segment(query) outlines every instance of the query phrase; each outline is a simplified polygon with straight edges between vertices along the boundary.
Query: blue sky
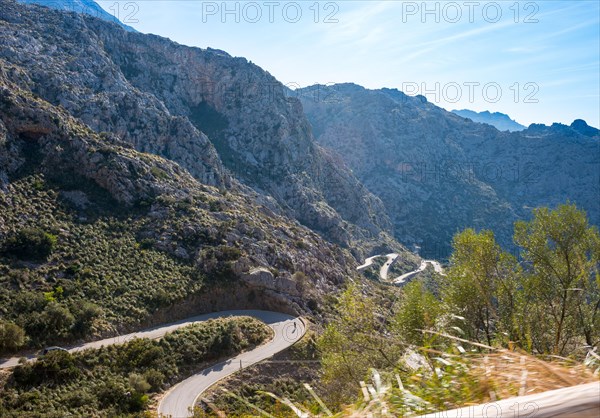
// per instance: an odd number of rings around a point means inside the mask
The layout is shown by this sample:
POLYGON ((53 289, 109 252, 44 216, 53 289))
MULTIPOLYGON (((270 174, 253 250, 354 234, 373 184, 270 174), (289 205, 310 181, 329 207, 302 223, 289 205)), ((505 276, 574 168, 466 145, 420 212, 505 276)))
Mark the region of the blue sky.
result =
POLYGON ((452 2, 368 1, 279 1, 231 2, 137 0, 133 2, 98 1, 101 6, 141 32, 158 34, 187 45, 222 49, 235 56, 242 56, 264 68, 285 84, 304 86, 320 83, 354 82, 369 88, 391 87, 413 94, 423 94, 432 102, 447 109, 463 108, 504 112, 523 124, 560 122, 569 124, 576 118, 584 119, 593 126, 600 127, 600 1, 458 1, 452 2))

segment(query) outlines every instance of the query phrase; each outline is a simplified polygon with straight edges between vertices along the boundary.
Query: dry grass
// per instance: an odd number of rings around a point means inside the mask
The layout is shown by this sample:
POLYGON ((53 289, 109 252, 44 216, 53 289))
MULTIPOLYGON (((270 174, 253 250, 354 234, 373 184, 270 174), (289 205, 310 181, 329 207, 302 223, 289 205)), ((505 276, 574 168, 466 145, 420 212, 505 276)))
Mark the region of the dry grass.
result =
POLYGON ((550 355, 543 358, 534 356, 521 351, 491 347, 483 344, 473 342, 446 334, 430 331, 423 332, 439 335, 459 343, 463 343, 487 350, 487 355, 480 352, 473 354, 461 354, 461 360, 469 369, 467 373, 482 386, 488 388, 489 397, 483 399, 478 403, 517 396, 521 396, 593 382, 599 380, 600 362, 600 356, 593 351, 589 351, 584 362, 578 361, 568 358, 550 355))
POLYGON ((489 396, 481 401, 480 403, 541 392, 598 381, 598 375, 583 364, 564 358, 554 358, 548 361, 523 353, 506 350, 500 350, 486 355, 479 355, 470 359, 470 374, 479 381, 480 385, 487 387, 489 396))
MULTIPOLYGON (((471 381, 472 388, 463 392, 471 399, 446 399, 445 407, 433 409, 429 395, 434 398, 439 395, 447 394, 434 385, 430 386, 430 390, 419 392, 417 396, 410 391, 411 387, 402 383, 399 379, 387 386, 375 383, 365 386, 369 389, 363 392, 363 400, 335 415, 335 418, 361 418, 415 416, 425 413, 486 403, 498 400, 537 393, 599 381, 600 357, 592 353, 593 361, 586 364, 565 358, 555 357, 543 359, 525 353, 501 349, 495 349, 488 353, 471 353, 455 354, 443 353, 427 349, 430 355, 440 355, 450 366, 443 373, 453 374, 459 365, 465 367, 466 373, 458 373, 452 376, 452 384, 467 387, 465 380, 471 381), (407 407, 411 403, 416 407, 407 407)), ((314 415, 315 418, 325 415, 314 415)))

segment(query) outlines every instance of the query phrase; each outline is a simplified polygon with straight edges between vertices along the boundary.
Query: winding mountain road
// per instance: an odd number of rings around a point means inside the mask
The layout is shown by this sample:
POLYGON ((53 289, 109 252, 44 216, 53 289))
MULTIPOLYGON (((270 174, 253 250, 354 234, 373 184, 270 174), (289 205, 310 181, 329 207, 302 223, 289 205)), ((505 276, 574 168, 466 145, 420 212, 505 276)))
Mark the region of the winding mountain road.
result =
POLYGON ((393 284, 401 284, 405 282, 405 280, 426 269, 427 265, 430 264, 434 267, 435 272, 439 274, 444 275, 442 267, 439 262, 432 260, 423 260, 419 268, 413 271, 404 274, 392 280, 393 284))
MULTIPOLYGON (((118 344, 122 344, 135 338, 159 339, 169 332, 172 332, 182 327, 212 319, 236 316, 251 316, 267 323, 275 318, 293 318, 287 315, 271 312, 255 310, 233 310, 199 315, 168 324, 158 326, 144 330, 123 335, 87 343, 76 346, 66 347, 68 351, 72 353, 88 349, 118 344)), ((0 370, 17 366, 20 358, 24 357, 30 360, 34 360, 38 357, 33 354, 19 357, 14 357, 7 359, 0 359, 0 370)))
MULTIPOLYGON (((402 284, 407 279, 426 269, 427 265, 429 264, 433 266, 436 273, 444 275, 442 267, 440 263, 434 260, 423 260, 418 269, 406 273, 391 280, 392 283, 397 284, 402 284)), ((381 267, 379 275, 381 280, 388 281, 388 271, 392 264, 400 255, 396 253, 391 253, 386 255, 387 259, 385 263, 381 267)), ((373 265, 373 260, 378 257, 382 257, 385 255, 376 255, 365 259, 365 263, 357 267, 357 270, 363 270, 373 265)))
MULTIPOLYGON (((159 416, 166 418, 187 418, 191 416, 193 408, 201 394, 214 384, 235 372, 264 360, 289 347, 301 339, 307 330, 302 319, 280 313, 256 310, 234 310, 200 315, 169 324, 116 337, 88 343, 69 348, 70 353, 87 349, 116 344, 122 344, 134 338, 144 338, 157 339, 182 327, 212 319, 240 316, 251 316, 264 322, 274 331, 274 336, 269 342, 254 349, 212 366, 179 383, 166 393, 158 408, 159 416)), ((447 411, 441 411, 423 416, 424 418, 451 417, 462 417, 517 416, 528 416, 594 418, 600 416, 600 382, 576 386, 474 406, 447 411)), ((0 363, 0 368, 9 368, 18 365, 19 358, 15 357, 0 363)), ((406 274, 422 271, 423 264, 430 261, 424 260, 419 269, 406 274)), ((34 361, 34 356, 28 357, 34 361)))
MULTIPOLYGON (((213 319, 240 316, 248 316, 253 317, 267 324, 274 331, 274 336, 269 342, 221 363, 217 364, 202 371, 181 382, 172 388, 165 396, 159 406, 159 413, 165 417, 178 418, 189 417, 191 409, 202 392, 220 380, 240 370, 268 358, 289 347, 302 338, 306 331, 305 323, 301 319, 285 314, 275 312, 255 310, 232 310, 199 315, 172 323, 124 335, 83 344, 67 348, 69 352, 77 352, 83 350, 124 343, 135 338, 159 339, 168 333, 189 325, 213 319)), ((20 357, 14 357, 0 362, 0 370, 17 366, 20 357)), ((37 356, 32 355, 25 357, 34 362, 37 356)))
POLYGON ((241 315, 252 316, 264 322, 275 332, 271 341, 256 348, 208 368, 175 385, 163 398, 158 408, 159 416, 174 418, 185 418, 192 415, 191 411, 200 395, 211 386, 226 377, 242 369, 250 366, 270 357, 279 352, 289 347, 302 338, 306 331, 304 322, 300 319, 285 314, 263 311, 228 311, 227 316, 241 315))
POLYGON ((362 270, 372 265, 374 259, 379 257, 382 255, 374 255, 376 256, 369 257, 366 259, 364 264, 357 267, 357 270, 362 270))
MULTIPOLYGON (((120 336, 69 347, 68 351, 73 353, 83 350, 124 343, 135 338, 159 339, 168 333, 189 325, 213 319, 240 316, 248 316, 253 317, 267 324, 274 332, 273 338, 267 343, 233 358, 210 367, 177 384, 167 392, 159 406, 159 413, 165 417, 178 418, 189 417, 198 397, 207 389, 215 383, 239 370, 260 362, 289 347, 302 338, 306 331, 306 326, 302 319, 281 313, 257 310, 232 310, 199 315, 172 323, 120 336)), ((17 366, 20 357, 14 357, 0 362, 0 370, 17 366)), ((27 359, 32 361, 36 360, 36 355, 28 355, 27 359)))
POLYGON ((380 270, 380 276, 384 281, 387 280, 388 272, 389 269, 393 263, 397 258, 400 255, 395 253, 391 253, 386 255, 387 259, 385 263, 383 265, 380 270))

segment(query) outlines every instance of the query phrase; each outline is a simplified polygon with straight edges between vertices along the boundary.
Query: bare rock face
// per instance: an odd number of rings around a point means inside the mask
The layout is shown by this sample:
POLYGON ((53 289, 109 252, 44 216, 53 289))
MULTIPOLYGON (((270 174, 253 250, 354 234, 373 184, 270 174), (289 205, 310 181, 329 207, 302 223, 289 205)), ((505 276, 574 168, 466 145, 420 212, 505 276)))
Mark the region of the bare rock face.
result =
POLYGON ((110 132, 139 151, 159 155, 176 162, 204 184, 230 189, 248 187, 276 203, 277 209, 340 245, 353 248, 359 256, 381 243, 403 250, 391 237, 392 225, 381 201, 367 190, 347 167, 343 160, 337 159, 315 142, 300 101, 286 96, 284 86, 264 70, 242 58, 234 58, 221 51, 186 47, 157 36, 128 32, 110 23, 88 16, 56 11, 32 5, 26 7, 9 0, 0 0, 0 34, 3 40, 0 50, 0 58, 20 69, 22 74, 12 80, 52 104, 62 108, 97 132, 110 132))
POLYGON ((294 297, 299 297, 300 294, 294 281, 283 277, 274 277, 272 272, 265 268, 255 268, 246 274, 242 275, 242 280, 252 287, 263 289, 265 289, 294 297))
MULTIPOLYGON (((207 137, 184 118, 171 114, 157 98, 133 88, 118 68, 103 51, 98 37, 90 31, 81 15, 54 11, 38 6, 25 7, 9 2, 3 2, 0 19, 6 23, 1 29, 3 41, 0 51, 0 57, 24 70, 20 81, 38 95, 54 105, 60 105, 97 132, 111 132, 141 151, 164 156, 176 160, 202 182, 209 185, 222 186, 227 184, 228 180, 217 154, 207 137)), ((122 30, 109 23, 104 24, 116 31, 122 30)))
POLYGON ((194 179, 176 164, 160 159, 142 158, 130 148, 119 146, 117 138, 104 137, 109 141, 105 143, 92 131, 84 127, 64 111, 59 110, 21 90, 6 77, 11 68, 1 59, 2 67, 0 71, 0 108, 4 133, 4 147, 6 147, 7 164, 3 166, 9 175, 28 165, 35 167, 50 177, 56 178, 77 175, 89 180, 108 191, 115 200, 127 206, 132 206, 140 202, 152 200, 162 194, 185 196, 187 188, 194 184, 194 179), (163 176, 165 181, 157 182, 155 178, 163 176), (11 149, 14 154, 10 159, 11 149))
POLYGON ((367 188, 382 200, 394 225, 395 237, 405 244, 415 243, 421 245, 424 256, 437 258, 446 256, 454 232, 468 227, 492 229, 505 247, 512 246, 513 220, 529 218, 531 208, 538 206, 555 206, 569 199, 587 212, 592 223, 600 226, 600 159, 598 130, 590 127, 583 121, 576 121, 570 126, 555 124, 551 126, 533 125, 519 132, 501 132, 489 125, 472 122, 429 103, 422 97, 410 97, 394 89, 368 90, 350 83, 331 86, 315 86, 290 93, 301 100, 319 143, 343 159, 367 188), (327 95, 328 100, 314 99, 327 95))
POLYGON ((75 190, 70 191, 66 191, 62 192, 62 197, 69 201, 73 205, 79 209, 86 209, 90 205, 90 201, 87 196, 83 191, 75 190))

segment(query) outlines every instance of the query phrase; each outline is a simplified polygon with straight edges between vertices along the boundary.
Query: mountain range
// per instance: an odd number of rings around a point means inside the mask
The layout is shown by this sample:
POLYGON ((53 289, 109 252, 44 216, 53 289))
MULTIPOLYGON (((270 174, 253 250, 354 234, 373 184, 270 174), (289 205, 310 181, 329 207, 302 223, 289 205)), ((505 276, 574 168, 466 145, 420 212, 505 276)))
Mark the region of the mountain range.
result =
POLYGON ((475 122, 484 123, 491 125, 502 131, 520 131, 526 129, 526 127, 511 119, 508 115, 498 112, 490 113, 489 111, 477 112, 465 109, 463 110, 454 110, 451 112, 462 117, 470 119, 475 122))
POLYGON ((312 312, 317 317, 327 310, 325 298, 351 280, 361 279, 355 267, 372 252, 401 252, 406 268, 417 268, 419 259, 391 236, 391 224, 380 201, 333 154, 316 143, 299 101, 287 97, 282 84, 256 65, 217 50, 186 47, 160 37, 125 30, 118 25, 88 15, 0 0, 0 265, 0 308, 3 318, 23 326, 32 345, 95 338, 203 312, 243 307, 293 313, 312 312), (71 327, 74 316, 83 318, 80 307, 86 305, 93 313, 86 325, 71 327), (58 308, 64 319, 56 323, 44 319, 58 308))
MULTIPOLYGON (((562 203, 572 202, 600 227, 600 131, 579 118, 570 124, 532 124, 526 129, 502 113, 447 111, 427 101, 391 88, 368 89, 350 82, 291 90, 258 65, 219 49, 184 46, 158 35, 143 34, 122 23, 92 0, 0 0, 0 416, 150 416, 159 412, 182 416, 200 399, 219 416, 236 416, 251 407, 279 416, 288 399, 302 399, 295 411, 347 411, 371 371, 375 388, 381 379, 397 370, 420 402, 397 402, 397 390, 390 392, 399 413, 486 400, 489 394, 470 390, 490 378, 461 366, 443 370, 467 389, 447 392, 444 379, 425 389, 419 364, 432 364, 454 346, 436 337, 434 354, 428 332, 439 333, 455 323, 462 340, 498 346, 515 345, 524 351, 562 353, 593 346, 597 231, 588 228, 585 215, 562 203), (456 239, 456 250, 448 263, 453 237, 464 229, 493 230, 495 239, 506 250, 528 249, 521 264, 499 252, 490 234, 466 231, 456 239), (513 241, 514 221, 532 219, 532 208, 561 208, 547 215, 541 210, 513 241), (214 388, 230 372, 252 367, 225 383, 236 399, 214 388), (238 315, 257 315, 266 325, 250 319, 223 318, 238 315), (200 391, 211 386, 219 396, 200 391)), ((386 397, 356 403, 359 415, 386 397)))
POLYGON ((110 24, 86 16, 29 8, 18 17, 6 6, 3 16, 9 23, 18 27, 18 33, 5 31, 5 41, 0 56, 27 71, 32 92, 51 103, 62 106, 71 114, 98 132, 112 132, 141 151, 158 154, 178 163, 204 184, 246 190, 250 187, 275 209, 320 232, 336 243, 362 251, 364 242, 368 253, 370 247, 393 240, 385 235, 391 224, 379 200, 365 189, 345 166, 336 164, 328 152, 315 142, 299 101, 286 98, 282 84, 265 71, 242 58, 234 58, 221 51, 186 47, 157 36, 123 31, 110 24), (45 66, 41 66, 31 60, 32 47, 45 66), (35 23, 35 13, 47 19, 35 23))
MULTIPOLYGON (((217 49, 186 47, 159 36, 141 34, 115 25, 114 17, 97 13, 99 17, 2 0, 0 58, 6 85, 32 95, 100 135, 106 135, 137 152, 159 156, 175 164, 199 184, 238 196, 249 203, 319 234, 324 241, 340 246, 360 261, 366 256, 387 251, 399 252, 411 263, 416 262, 403 245, 418 244, 429 257, 445 258, 453 234, 465 227, 493 229, 503 244, 510 246, 513 220, 528 217, 533 206, 553 206, 569 199, 587 211, 593 223, 600 223, 598 130, 579 120, 569 126, 558 124, 547 126, 534 124, 520 132, 502 132, 488 124, 478 123, 439 108, 420 96, 412 97, 393 89, 369 90, 356 85, 315 86, 290 91, 261 67, 217 49)), ((4 184, 10 183, 12 174, 8 166, 0 167, 4 184)), ((96 3, 81 0, 87 11, 96 3)))
POLYGON ((569 199, 586 211, 593 224, 600 225, 600 132, 578 119, 569 126, 558 124, 550 126, 535 124, 520 132, 502 132, 490 125, 473 122, 429 103, 423 96, 412 97, 394 89, 369 90, 353 84, 338 84, 325 86, 314 86, 287 93, 300 99, 313 128, 316 139, 322 146, 332 150, 350 167, 363 184, 383 202, 394 226, 394 236, 405 244, 419 244, 427 257, 444 258, 448 253, 453 233, 468 227, 493 230, 505 248, 512 248, 512 223, 517 219, 528 219, 532 207, 543 206, 553 207, 569 199))

